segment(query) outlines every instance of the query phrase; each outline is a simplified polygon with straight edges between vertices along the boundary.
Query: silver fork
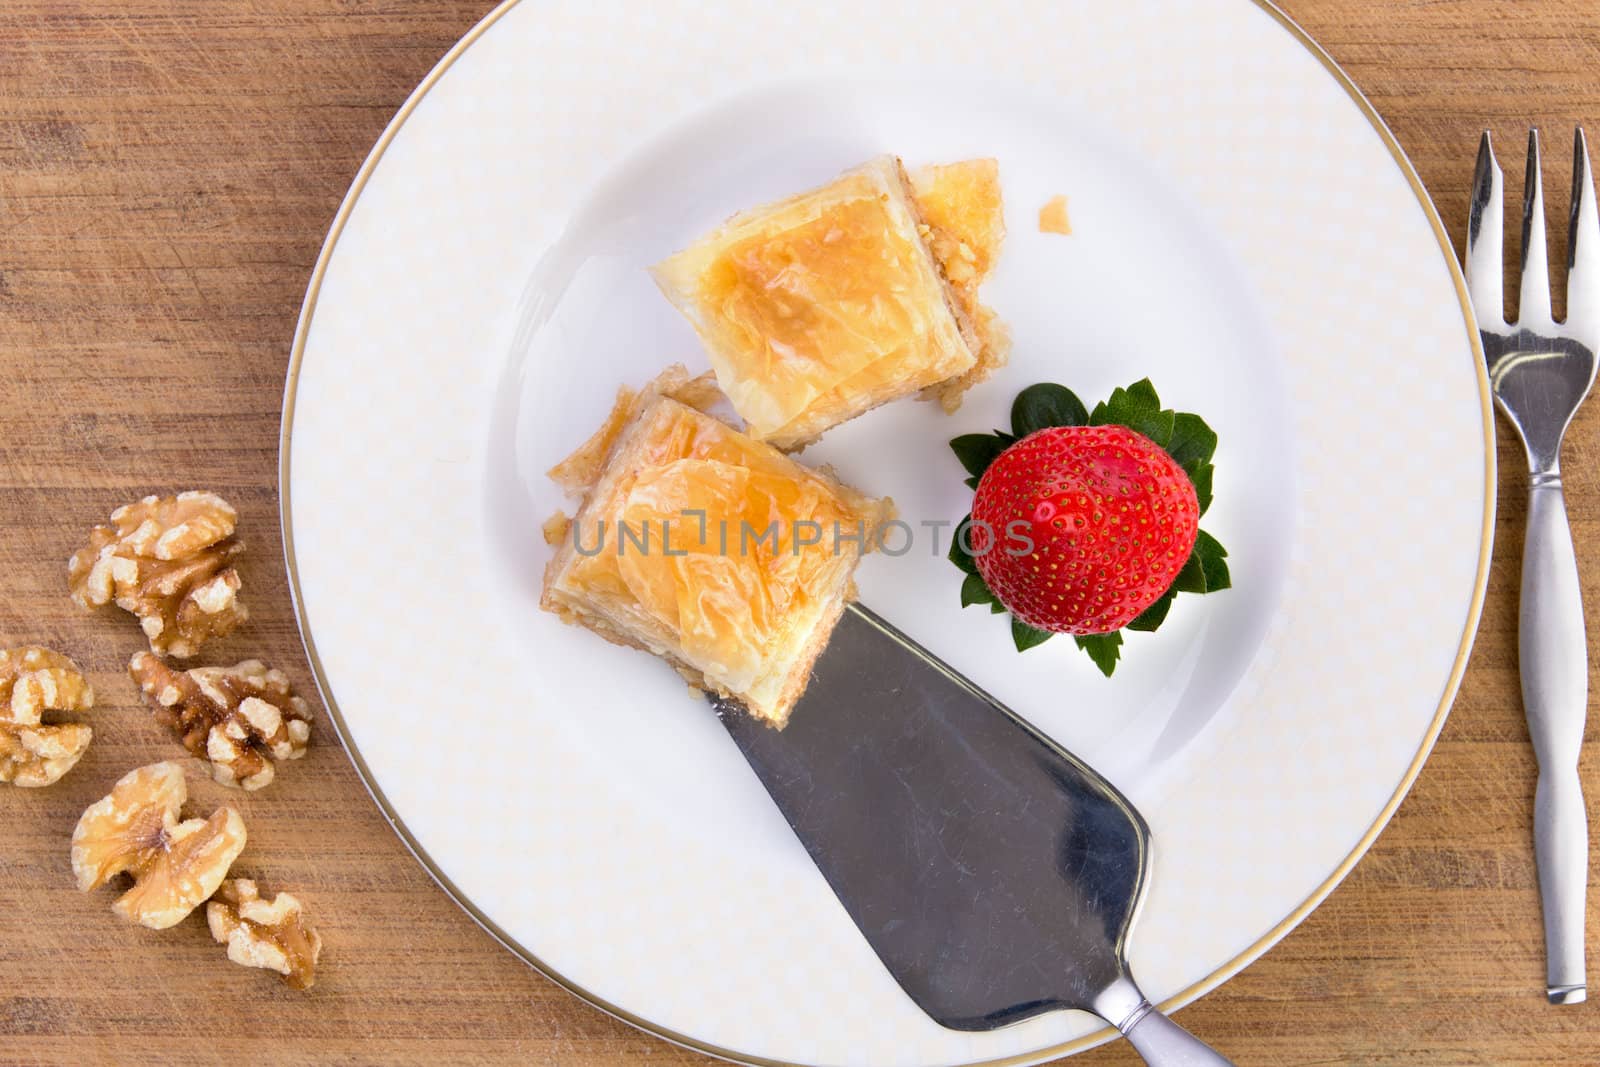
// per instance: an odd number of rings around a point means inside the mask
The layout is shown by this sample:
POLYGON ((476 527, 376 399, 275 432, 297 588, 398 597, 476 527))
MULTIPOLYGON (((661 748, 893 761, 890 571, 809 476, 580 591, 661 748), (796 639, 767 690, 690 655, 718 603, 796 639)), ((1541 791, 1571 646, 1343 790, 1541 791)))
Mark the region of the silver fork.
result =
POLYGON ((1594 382, 1600 338, 1600 225, 1584 132, 1576 130, 1569 251, 1568 314, 1563 323, 1554 322, 1551 307, 1537 130, 1530 131, 1523 210, 1520 311, 1516 323, 1505 322, 1502 273, 1502 176, 1486 130, 1481 141, 1469 217, 1466 276, 1488 363, 1488 372, 1496 401, 1522 440, 1529 459, 1531 483, 1521 587, 1519 653, 1524 708, 1539 768, 1535 807, 1535 847, 1547 951, 1547 993, 1551 1003, 1574 1004, 1586 999, 1584 931, 1588 857, 1587 817, 1577 767, 1584 729, 1588 688, 1587 643, 1577 567, 1562 491, 1558 454, 1566 428, 1594 382))

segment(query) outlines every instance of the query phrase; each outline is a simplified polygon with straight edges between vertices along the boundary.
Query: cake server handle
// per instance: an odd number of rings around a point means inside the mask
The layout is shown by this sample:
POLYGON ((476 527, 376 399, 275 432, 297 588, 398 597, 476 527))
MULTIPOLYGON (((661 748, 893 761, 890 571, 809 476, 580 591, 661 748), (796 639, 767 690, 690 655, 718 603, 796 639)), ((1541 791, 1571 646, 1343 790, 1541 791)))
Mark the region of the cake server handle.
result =
POLYGON ((1153 1006, 1125 971, 1094 1001, 1094 1012, 1113 1024, 1125 1037, 1149 1067, 1235 1067, 1230 1061, 1153 1006))

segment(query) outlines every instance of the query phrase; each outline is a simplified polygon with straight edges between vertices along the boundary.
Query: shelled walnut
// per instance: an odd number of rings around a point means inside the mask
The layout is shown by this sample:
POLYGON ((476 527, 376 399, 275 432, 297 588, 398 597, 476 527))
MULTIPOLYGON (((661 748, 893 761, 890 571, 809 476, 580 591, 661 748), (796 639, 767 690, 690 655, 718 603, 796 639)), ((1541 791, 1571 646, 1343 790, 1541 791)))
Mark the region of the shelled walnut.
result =
POLYGON ((128 671, 156 711, 157 720, 171 729, 191 753, 210 762, 216 782, 253 791, 270 783, 275 775, 274 760, 297 759, 305 755, 310 736, 312 712, 307 702, 293 693, 286 675, 253 659, 228 667, 208 667, 177 671, 149 652, 142 651, 133 655, 128 671))
POLYGON ((0 781, 26 787, 48 786, 58 780, 80 760, 92 738, 92 728, 80 723, 43 724, 43 711, 82 711, 93 707, 93 689, 70 658, 39 646, 0 650, 0 781))
POLYGON ((316 931, 304 925, 302 907, 298 899, 286 892, 280 892, 269 902, 260 897, 255 883, 247 879, 229 879, 207 905, 206 914, 209 928, 215 940, 226 945, 228 958, 239 965, 276 971, 291 988, 308 989, 315 983, 315 970, 323 944, 316 931))
POLYGON ((73 555, 68 564, 68 582, 74 599, 85 608, 114 603, 138 617, 153 651, 186 658, 195 654, 206 640, 230 633, 249 614, 237 596, 241 580, 232 562, 245 548, 235 535, 237 513, 224 499, 212 493, 192 491, 164 497, 150 496, 112 512, 110 524, 93 527, 88 545, 73 555))
POLYGON ((119 915, 153 929, 163 929, 178 923, 215 892, 246 842, 246 830, 241 818, 231 807, 221 807, 208 819, 178 820, 188 790, 179 763, 161 762, 134 770, 117 782, 111 793, 86 809, 72 833, 71 865, 82 892, 98 887, 119 873, 131 873, 135 883, 112 906, 119 915))

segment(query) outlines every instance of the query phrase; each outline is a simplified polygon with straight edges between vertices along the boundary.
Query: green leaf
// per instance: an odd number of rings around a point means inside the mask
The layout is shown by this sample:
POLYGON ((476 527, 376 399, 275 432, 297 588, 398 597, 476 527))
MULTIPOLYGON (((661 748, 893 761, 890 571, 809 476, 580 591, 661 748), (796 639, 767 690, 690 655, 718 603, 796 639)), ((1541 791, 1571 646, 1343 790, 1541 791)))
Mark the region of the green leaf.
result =
POLYGON ((1149 438, 1164 449, 1173 435, 1175 416, 1172 411, 1158 411, 1153 415, 1135 423, 1129 423, 1129 427, 1149 438))
POLYGON ((1114 631, 1110 633, 1074 637, 1077 646, 1085 651, 1105 676, 1111 676, 1120 657, 1120 650, 1123 640, 1120 631, 1114 631))
POLYGON ((1016 397, 1011 410, 1012 432, 1019 439, 1040 429, 1062 426, 1083 426, 1088 418, 1087 409, 1076 395, 1064 386, 1050 383, 1041 383, 1026 388, 1016 397))
POLYGON ((1016 647, 1019 652, 1027 650, 1043 643, 1055 635, 1052 632, 1038 629, 1030 626, 1013 616, 1011 620, 1012 635, 1016 647))
POLYGON ((1169 592, 1178 592, 1204 594, 1207 590, 1204 566, 1200 556, 1198 537, 1196 545, 1169 589, 1169 592))
POLYGON ((963 537, 962 532, 971 521, 971 515, 969 514, 956 524, 955 530, 948 556, 951 562, 968 575, 975 575, 979 573, 975 559, 962 548, 963 537))
POLYGON ((1142 613, 1127 625, 1127 629, 1146 632, 1153 632, 1163 623, 1176 596, 1176 589, 1170 588, 1142 613))
POLYGON ((1011 440, 996 433, 987 434, 969 434, 958 436, 949 442, 950 446, 958 459, 971 476, 980 477, 992 462, 1007 448, 1011 440))
POLYGON ((1197 415, 1185 412, 1175 413, 1172 435, 1165 448, 1177 463, 1187 469, 1192 464, 1209 465, 1218 442, 1217 434, 1197 415))
POLYGON ((1203 594, 1228 588, 1232 585, 1226 561, 1226 549, 1212 536, 1202 530, 1197 532, 1196 541, 1190 555, 1169 589, 1168 594, 1179 592, 1203 594))
POLYGON ((992 614, 998 614, 1005 613, 1007 610, 1003 603, 996 599, 990 604, 990 609, 992 614))
POLYGON ((1214 537, 1202 530, 1198 532, 1195 550, 1190 559, 1198 557, 1203 570, 1206 592, 1213 592, 1231 587, 1231 579, 1226 561, 1227 553, 1225 549, 1214 537))
POLYGON ((997 603, 997 599, 985 583, 980 574, 968 574, 964 580, 961 591, 961 606, 965 607, 977 604, 992 604, 997 603))
POLYGON ((1125 388, 1114 389, 1109 400, 1097 406, 1096 412, 1104 411, 1109 417, 1097 421, 1091 417, 1091 424, 1100 425, 1113 423, 1126 424, 1122 420, 1131 418, 1135 419, 1155 413, 1161 410, 1159 397, 1150 380, 1145 378, 1125 388))
POLYGON ((1196 463, 1191 466, 1186 466, 1185 470, 1194 486, 1196 493, 1199 513, 1203 515, 1209 507, 1212 500, 1212 480, 1214 468, 1210 463, 1196 463))
POLYGON ((1120 388, 1114 390, 1109 400, 1096 407, 1089 420, 1091 425, 1122 425, 1141 433, 1165 449, 1174 434, 1175 413, 1161 409, 1159 398, 1153 386, 1146 378, 1124 389, 1120 388))

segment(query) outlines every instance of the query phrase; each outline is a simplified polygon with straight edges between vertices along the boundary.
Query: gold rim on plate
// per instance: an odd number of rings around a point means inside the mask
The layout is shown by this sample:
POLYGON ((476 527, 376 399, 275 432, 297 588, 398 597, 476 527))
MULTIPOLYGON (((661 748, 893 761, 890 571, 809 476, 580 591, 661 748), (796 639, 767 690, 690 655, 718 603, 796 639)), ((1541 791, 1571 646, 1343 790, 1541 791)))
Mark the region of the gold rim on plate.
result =
MULTIPOLYGON (((311 276, 296 329, 286 379, 280 434, 279 479, 281 533, 294 612, 313 674, 334 727, 361 780, 405 846, 449 897, 498 942, 545 977, 590 1005, 630 1025, 691 1050, 756 1067, 800 1067, 783 1061, 749 1056, 702 1042, 644 1019, 571 982, 521 945, 467 899, 417 842, 383 792, 351 738, 318 655, 302 600, 292 530, 289 474, 291 440, 299 372, 326 269, 353 208, 391 142, 425 96, 467 49, 522 0, 503 0, 454 45, 417 86, 391 120, 358 171, 332 223, 311 276)), ((1305 901, 1254 943, 1206 976, 1164 1001, 1160 1009, 1171 1012, 1214 988, 1247 966, 1296 926, 1330 894, 1372 845, 1413 785, 1442 728, 1460 685, 1484 602, 1491 551, 1496 493, 1496 462, 1491 395, 1484 356, 1463 275, 1442 222, 1408 157, 1378 113, 1344 71, 1304 30, 1270 0, 1253 0, 1315 57, 1351 98, 1384 142, 1427 217, 1452 276, 1463 316, 1478 383, 1484 437, 1484 511, 1477 571, 1466 623, 1442 697, 1418 750, 1388 802, 1354 848, 1305 901)), ((1006 1067, 1069 1055, 1100 1043, 1116 1033, 1109 1026, 1082 1037, 1035 1052, 970 1064, 965 1067, 1006 1067)))

